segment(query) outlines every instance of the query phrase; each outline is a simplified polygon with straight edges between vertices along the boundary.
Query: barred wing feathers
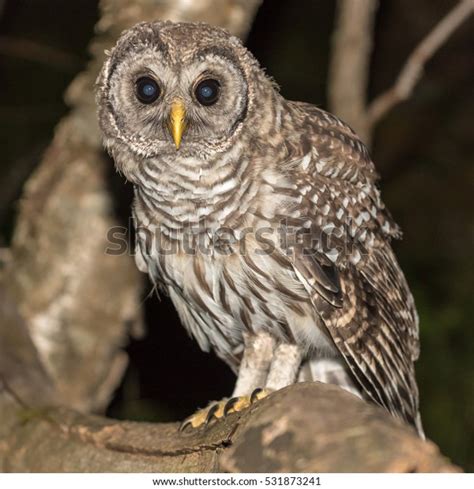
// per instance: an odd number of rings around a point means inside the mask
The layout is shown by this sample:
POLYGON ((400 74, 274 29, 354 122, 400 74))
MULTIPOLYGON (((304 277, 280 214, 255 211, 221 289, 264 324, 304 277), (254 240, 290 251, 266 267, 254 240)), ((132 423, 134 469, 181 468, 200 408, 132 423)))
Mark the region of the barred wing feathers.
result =
POLYGON ((294 246, 293 266, 297 276, 311 295, 313 304, 333 340, 367 397, 386 408, 393 414, 418 427, 418 396, 413 363, 419 355, 418 321, 412 296, 391 248, 389 239, 400 236, 399 230, 382 203, 376 184, 377 176, 365 146, 357 138, 350 128, 333 116, 307 104, 291 103, 304 128, 303 141, 288 140, 289 161, 293 162, 299 157, 304 171, 299 173, 299 187, 305 189, 302 202, 312 223, 311 229, 314 234, 328 228, 332 233, 332 251, 317 245, 310 255, 303 245, 294 246), (297 148, 309 149, 311 160, 297 148))

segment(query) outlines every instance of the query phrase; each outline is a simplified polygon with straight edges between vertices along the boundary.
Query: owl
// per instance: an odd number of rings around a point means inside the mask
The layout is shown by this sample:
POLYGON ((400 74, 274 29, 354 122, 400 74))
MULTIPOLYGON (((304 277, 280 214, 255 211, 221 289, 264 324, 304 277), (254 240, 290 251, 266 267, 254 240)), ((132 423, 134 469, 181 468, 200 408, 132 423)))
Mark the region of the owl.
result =
POLYGON ((269 392, 300 381, 319 381, 338 385, 359 397, 375 403, 414 427, 422 437, 414 363, 419 354, 418 321, 413 299, 389 242, 401 233, 383 204, 376 184, 378 178, 366 147, 346 124, 333 115, 307 103, 286 100, 242 42, 222 29, 199 23, 153 22, 139 24, 123 33, 104 63, 96 88, 99 121, 105 145, 115 161, 116 167, 134 186, 133 214, 136 227, 136 262, 139 269, 149 274, 157 289, 169 295, 186 329, 204 351, 212 350, 236 372, 237 379, 231 399, 211 405, 188 419, 185 426, 197 427, 230 412, 240 410, 269 392))

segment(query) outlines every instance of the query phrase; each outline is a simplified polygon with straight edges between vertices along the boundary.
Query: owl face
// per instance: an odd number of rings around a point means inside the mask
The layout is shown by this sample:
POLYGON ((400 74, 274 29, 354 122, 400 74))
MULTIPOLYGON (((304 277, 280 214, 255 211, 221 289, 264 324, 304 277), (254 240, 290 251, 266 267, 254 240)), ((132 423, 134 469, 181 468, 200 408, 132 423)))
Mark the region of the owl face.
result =
POLYGON ((238 40, 220 29, 201 24, 176 24, 168 22, 157 22, 149 24, 140 24, 123 34, 107 60, 98 81, 97 96, 100 122, 107 146, 124 145, 137 156, 152 157, 179 153, 184 156, 205 156, 228 148, 246 123, 253 104, 253 94, 250 87, 255 74, 256 62, 238 40))

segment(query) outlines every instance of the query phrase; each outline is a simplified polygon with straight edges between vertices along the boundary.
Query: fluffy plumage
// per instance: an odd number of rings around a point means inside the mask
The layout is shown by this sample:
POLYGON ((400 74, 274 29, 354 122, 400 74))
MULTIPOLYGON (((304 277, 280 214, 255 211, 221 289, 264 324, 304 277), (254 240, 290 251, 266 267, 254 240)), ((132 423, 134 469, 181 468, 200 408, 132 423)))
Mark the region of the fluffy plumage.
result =
MULTIPOLYGON (((97 84, 99 117, 105 143, 120 170, 135 186, 134 214, 137 226, 137 263, 173 301, 184 325, 206 352, 212 349, 238 373, 250 338, 269 334, 276 348, 283 344, 293 345, 298 352, 287 372, 298 371, 298 380, 321 380, 335 383, 382 406, 396 416, 421 429, 418 411, 418 395, 413 365, 418 356, 418 322, 413 299, 389 243, 401 234, 382 203, 376 184, 377 175, 366 148, 349 127, 334 116, 308 104, 285 100, 240 41, 222 30, 202 24, 153 23, 139 25, 124 33, 108 57, 97 84), (178 151, 168 129, 170 106, 179 97, 187 111, 186 130, 178 151), (192 95, 195 85, 206 76, 220 81, 220 98, 211 108, 200 105, 192 95), (136 78, 145 75, 155 78, 163 93, 155 104, 141 105, 134 92, 136 78)), ((269 373, 284 369, 284 361, 275 352, 269 373)))

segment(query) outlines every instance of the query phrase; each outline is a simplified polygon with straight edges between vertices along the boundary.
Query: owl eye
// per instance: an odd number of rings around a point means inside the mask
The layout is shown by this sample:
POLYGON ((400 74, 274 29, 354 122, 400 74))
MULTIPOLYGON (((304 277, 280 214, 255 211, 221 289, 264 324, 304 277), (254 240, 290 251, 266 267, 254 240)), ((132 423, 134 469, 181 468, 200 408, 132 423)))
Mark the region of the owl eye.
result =
POLYGON ((195 89, 195 96, 199 103, 205 106, 209 106, 215 104, 219 98, 220 92, 220 85, 218 81, 213 79, 205 79, 199 83, 195 89))
POLYGON ((145 104, 150 104, 156 101, 160 95, 160 89, 156 81, 149 77, 140 77, 136 82, 136 95, 139 101, 145 104))

